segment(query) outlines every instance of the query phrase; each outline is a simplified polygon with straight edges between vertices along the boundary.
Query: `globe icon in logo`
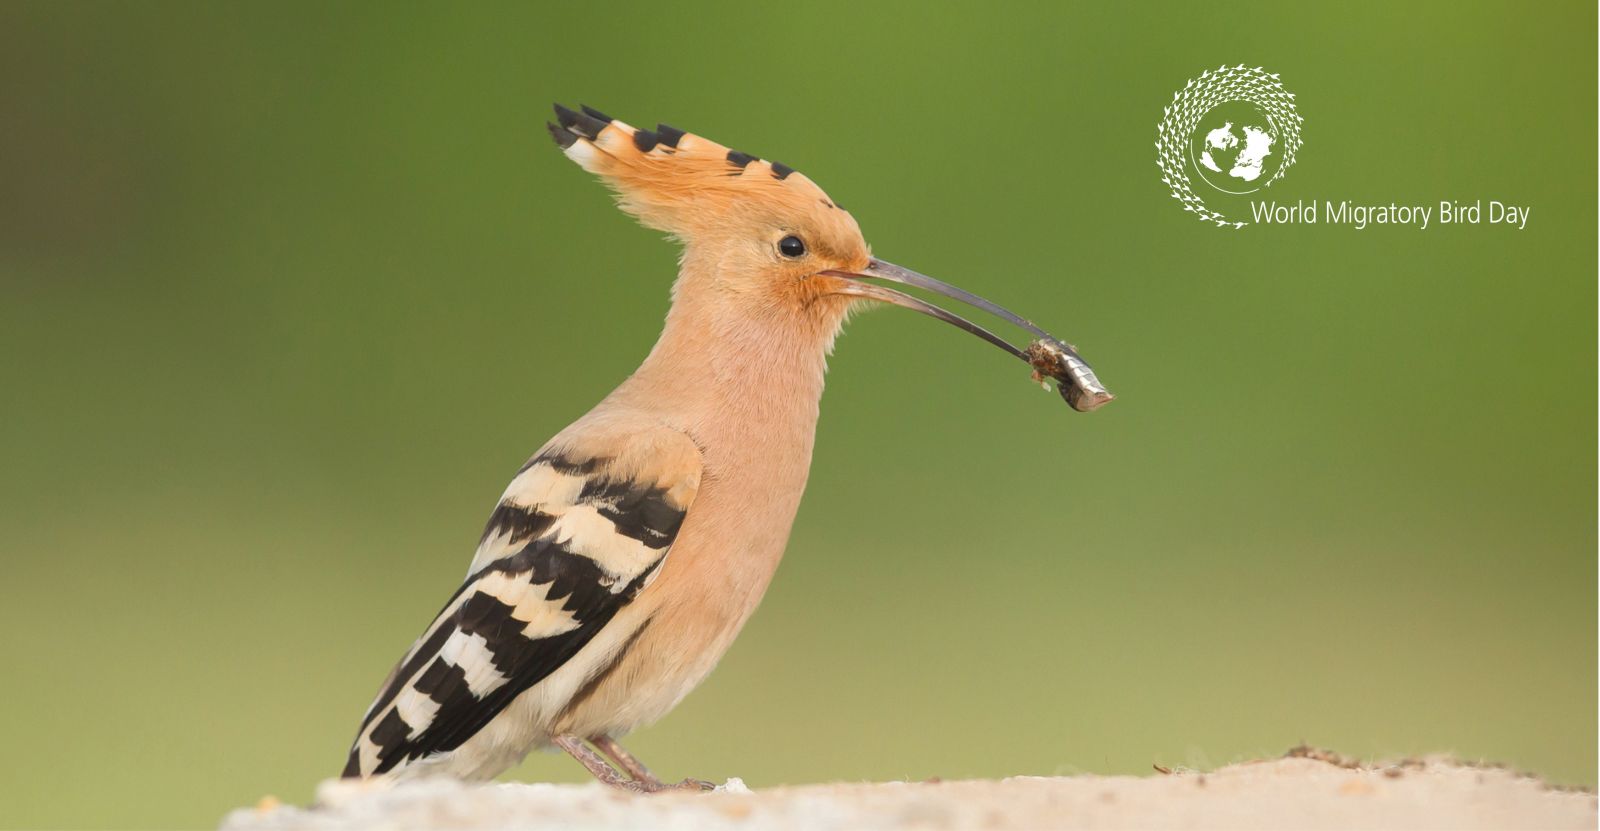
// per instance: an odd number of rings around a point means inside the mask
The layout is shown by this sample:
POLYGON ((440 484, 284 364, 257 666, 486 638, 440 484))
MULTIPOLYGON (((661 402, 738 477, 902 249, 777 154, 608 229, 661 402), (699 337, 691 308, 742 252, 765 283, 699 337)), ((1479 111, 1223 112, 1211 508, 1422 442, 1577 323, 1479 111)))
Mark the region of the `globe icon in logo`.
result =
POLYGON ((1174 93, 1157 126, 1156 147, 1161 180, 1181 207, 1196 218, 1219 227, 1243 228, 1250 223, 1242 216, 1247 200, 1236 197, 1266 188, 1281 180, 1294 164, 1302 143, 1303 119, 1297 111, 1294 95, 1286 90, 1277 74, 1239 64, 1203 71, 1174 93), (1196 178, 1210 187, 1198 187, 1196 178))
POLYGON ((1190 152, 1193 169, 1208 184, 1220 191, 1231 194, 1246 194, 1258 190, 1272 181, 1282 159, 1278 127, 1267 113, 1251 101, 1233 101, 1214 108, 1199 121, 1190 138, 1190 152))

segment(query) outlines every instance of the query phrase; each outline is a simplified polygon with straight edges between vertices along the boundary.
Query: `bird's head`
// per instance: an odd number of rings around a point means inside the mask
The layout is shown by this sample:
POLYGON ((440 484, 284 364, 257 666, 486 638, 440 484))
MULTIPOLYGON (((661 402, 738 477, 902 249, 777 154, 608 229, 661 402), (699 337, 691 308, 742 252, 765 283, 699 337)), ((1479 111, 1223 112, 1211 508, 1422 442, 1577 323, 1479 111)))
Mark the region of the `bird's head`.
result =
POLYGON ((586 107, 577 112, 556 105, 557 122, 548 127, 568 157, 599 177, 616 193, 620 206, 647 226, 666 232, 685 244, 686 275, 705 276, 700 285, 680 286, 680 291, 708 291, 777 311, 840 312, 849 300, 830 291, 842 278, 826 276, 828 271, 859 271, 870 265, 870 251, 854 218, 802 173, 661 124, 654 131, 638 129, 586 107))
MULTIPOLYGON (((1078 391, 1085 380, 1104 393, 1075 352, 1026 320, 980 297, 873 257, 855 219, 806 176, 780 163, 767 161, 663 124, 652 131, 635 128, 586 106, 577 112, 556 104, 556 122, 548 125, 551 135, 569 158, 600 178, 616 193, 619 205, 647 226, 669 233, 684 244, 683 267, 674 300, 708 305, 743 315, 803 321, 828 345, 852 305, 861 300, 898 304, 958 326, 1041 368, 1041 363, 999 337, 957 315, 906 294, 865 281, 874 278, 917 287, 990 312, 1036 334, 1075 376, 1078 391)), ((1077 409, 1090 409, 1111 399, 1107 392, 1102 398, 1067 398, 1077 409)))

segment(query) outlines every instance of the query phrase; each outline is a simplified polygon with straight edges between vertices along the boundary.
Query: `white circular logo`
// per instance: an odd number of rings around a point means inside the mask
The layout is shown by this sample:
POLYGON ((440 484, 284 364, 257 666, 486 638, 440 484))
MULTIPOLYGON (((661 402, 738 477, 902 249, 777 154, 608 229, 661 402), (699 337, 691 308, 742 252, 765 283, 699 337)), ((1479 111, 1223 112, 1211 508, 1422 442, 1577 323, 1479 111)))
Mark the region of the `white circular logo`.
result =
POLYGON ((1301 143, 1302 118, 1296 111, 1293 94, 1286 91, 1277 75, 1241 65, 1204 71, 1175 93, 1158 126, 1158 165, 1173 197, 1200 220, 1241 229, 1247 222, 1228 218, 1206 203, 1196 192, 1191 174, 1226 200, 1228 196, 1242 196, 1270 186, 1283 177, 1294 162, 1301 143))

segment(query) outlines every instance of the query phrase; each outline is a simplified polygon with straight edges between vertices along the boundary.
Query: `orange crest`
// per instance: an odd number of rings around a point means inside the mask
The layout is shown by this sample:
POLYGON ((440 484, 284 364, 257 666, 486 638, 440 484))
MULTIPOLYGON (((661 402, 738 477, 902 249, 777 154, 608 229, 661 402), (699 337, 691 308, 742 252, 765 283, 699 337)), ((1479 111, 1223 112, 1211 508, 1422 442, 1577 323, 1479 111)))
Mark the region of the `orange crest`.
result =
POLYGON ((781 224, 803 218, 807 224, 856 230, 854 220, 807 177, 781 163, 770 162, 663 124, 652 131, 635 128, 586 106, 577 113, 558 104, 554 107, 558 122, 548 125, 551 134, 566 155, 588 171, 601 177, 617 194, 619 205, 646 225, 685 238, 746 219, 769 224, 781 224))

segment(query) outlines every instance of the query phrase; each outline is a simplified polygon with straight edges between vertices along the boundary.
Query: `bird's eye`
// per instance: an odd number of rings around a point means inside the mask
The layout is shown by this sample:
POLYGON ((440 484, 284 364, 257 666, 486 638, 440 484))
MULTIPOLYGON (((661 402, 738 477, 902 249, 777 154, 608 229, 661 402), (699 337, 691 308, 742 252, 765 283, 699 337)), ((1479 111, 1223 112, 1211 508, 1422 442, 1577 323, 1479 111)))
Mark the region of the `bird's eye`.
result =
POLYGON ((789 235, 780 240, 778 247, 781 254, 787 258, 796 259, 802 256, 806 253, 806 247, 803 241, 797 236, 793 235, 789 235))

